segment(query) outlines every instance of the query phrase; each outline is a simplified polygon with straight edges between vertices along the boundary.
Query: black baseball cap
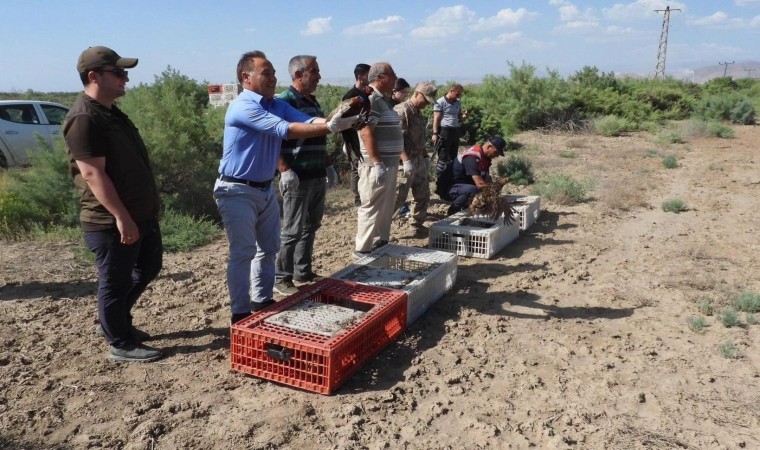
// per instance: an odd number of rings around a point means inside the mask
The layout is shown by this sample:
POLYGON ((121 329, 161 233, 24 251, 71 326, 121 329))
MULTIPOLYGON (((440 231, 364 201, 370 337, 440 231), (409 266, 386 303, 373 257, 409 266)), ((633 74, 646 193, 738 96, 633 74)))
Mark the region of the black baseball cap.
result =
POLYGON ((504 151, 506 147, 506 141, 500 136, 493 136, 489 137, 488 142, 492 144, 497 150, 497 151, 500 156, 504 156, 504 151))
POLYGON ((78 60, 77 67, 78 73, 83 73, 108 65, 112 65, 124 68, 134 68, 138 63, 138 58, 123 58, 112 49, 102 46, 94 46, 88 48, 82 52, 78 60))

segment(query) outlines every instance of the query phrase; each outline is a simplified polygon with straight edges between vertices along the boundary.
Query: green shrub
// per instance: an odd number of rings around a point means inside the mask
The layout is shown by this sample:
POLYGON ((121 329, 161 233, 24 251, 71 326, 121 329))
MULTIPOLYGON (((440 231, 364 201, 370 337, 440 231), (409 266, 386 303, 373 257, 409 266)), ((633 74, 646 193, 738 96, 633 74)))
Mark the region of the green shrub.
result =
POLYGON ((671 155, 667 156, 662 159, 662 163, 665 168, 670 169, 676 168, 678 165, 677 159, 674 155, 671 155))
POLYGON ((729 127, 721 123, 717 122, 709 122, 707 125, 707 131, 708 135, 725 139, 731 139, 735 137, 734 131, 729 127))
POLYGON ((738 357, 738 350, 732 341, 728 340, 719 346, 719 354, 727 359, 734 359, 738 357))
POLYGON ((218 217, 218 211, 210 194, 217 174, 222 147, 224 108, 210 108, 208 101, 207 86, 190 79, 169 66, 151 85, 141 84, 128 90, 127 94, 120 102, 120 106, 138 127, 147 147, 163 204, 169 208, 198 217, 205 216, 218 217))
POLYGON ((598 134, 609 137, 620 136, 624 131, 629 131, 635 128, 633 124, 624 118, 613 115, 608 115, 603 117, 598 118, 593 121, 593 130, 598 134))
POLYGON ((739 317, 736 310, 730 307, 724 309, 718 316, 719 321, 726 327, 729 328, 739 325, 740 321, 739 317))
POLYGON ((734 304, 738 310, 753 313, 760 312, 760 294, 753 292, 743 292, 735 299, 734 304))
POLYGON ((650 149, 646 150, 643 156, 645 158, 661 157, 661 153, 658 151, 654 149, 650 149))
POLYGON ((680 144, 684 142, 684 140, 682 136, 679 132, 675 131, 663 131, 657 136, 656 141, 661 143, 668 144, 680 144))
POLYGON ((574 151, 567 150, 563 150, 558 153, 558 156, 562 158, 573 159, 577 157, 577 153, 574 151))
POLYGON ((507 161, 496 165, 496 172, 501 177, 508 177, 513 185, 526 185, 533 184, 535 180, 532 168, 532 164, 529 159, 521 155, 510 155, 507 161))
POLYGON ((695 332, 699 332, 703 331, 707 324, 706 319, 702 316, 691 316, 687 318, 687 324, 690 329, 695 332))
POLYGON ((745 317, 746 323, 750 325, 757 325, 759 322, 759 320, 755 314, 751 313, 747 313, 745 317))
POLYGON ((680 199, 676 198, 674 199, 670 199, 663 202, 661 206, 663 211, 668 212, 679 213, 685 211, 687 208, 686 204, 680 199))
POLYGON ((729 114, 730 120, 734 123, 746 125, 751 125, 755 123, 756 115, 756 111, 752 102, 745 98, 739 101, 734 105, 729 114))
POLYGON ((559 204, 570 205, 584 202, 588 200, 588 196, 587 192, 590 187, 591 182, 583 182, 576 180, 570 175, 559 173, 538 181, 535 185, 533 190, 535 194, 559 204))
POLYGON ((700 300, 698 304, 698 308, 701 312, 707 316, 712 316, 714 313, 714 308, 711 303, 709 299, 705 298, 704 298, 700 300))
POLYGON ((171 210, 167 210, 164 215, 161 222, 161 229, 164 247, 167 252, 183 252, 208 243, 219 235, 220 230, 215 223, 205 218, 196 218, 171 210))

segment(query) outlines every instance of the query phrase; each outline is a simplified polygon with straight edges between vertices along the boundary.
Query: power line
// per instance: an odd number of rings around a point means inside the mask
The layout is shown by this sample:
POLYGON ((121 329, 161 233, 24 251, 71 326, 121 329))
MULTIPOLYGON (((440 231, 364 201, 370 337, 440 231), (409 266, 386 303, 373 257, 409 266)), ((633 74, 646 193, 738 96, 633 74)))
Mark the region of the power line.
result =
POLYGON ((742 69, 747 72, 747 78, 751 78, 751 72, 756 70, 758 69, 753 68, 749 69, 742 69))
POLYGON ((719 62, 719 65, 724 65, 724 72, 723 77, 726 77, 727 73, 727 69, 728 65, 735 64, 735 61, 731 61, 733 62, 719 62))
POLYGON ((667 5, 665 10, 655 10, 655 12, 664 12, 663 21, 660 39, 657 56, 657 61, 655 73, 655 78, 664 78, 667 48, 667 44, 669 25, 671 11, 682 11, 679 9, 671 9, 667 5))

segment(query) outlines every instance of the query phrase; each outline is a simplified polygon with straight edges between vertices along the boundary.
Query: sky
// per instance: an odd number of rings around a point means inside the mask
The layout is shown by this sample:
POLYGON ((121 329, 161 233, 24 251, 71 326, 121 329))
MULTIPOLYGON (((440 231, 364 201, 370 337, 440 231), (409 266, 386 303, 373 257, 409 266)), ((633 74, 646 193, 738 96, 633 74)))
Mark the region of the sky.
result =
POLYGON ((90 45, 106 45, 125 57, 139 57, 139 65, 130 71, 130 85, 153 82, 168 66, 199 82, 224 83, 235 82, 235 67, 243 51, 263 50, 276 68, 279 84, 288 85, 287 63, 293 55, 308 54, 317 56, 323 83, 351 85, 355 63, 390 62, 397 74, 412 83, 421 81, 477 83, 486 75, 509 75, 509 63, 533 65, 540 76, 553 69, 566 77, 587 66, 596 66, 600 71, 654 76, 664 13, 654 11, 672 8, 669 28, 666 75, 688 80, 692 69, 727 62, 760 61, 760 0, 592 0, 474 1, 386 0, 368 3, 331 0, 256 1, 128 0, 0 0, 0 14, 3 23, 0 35, 0 92, 22 92, 29 89, 42 92, 82 90, 75 66, 79 54, 90 45))

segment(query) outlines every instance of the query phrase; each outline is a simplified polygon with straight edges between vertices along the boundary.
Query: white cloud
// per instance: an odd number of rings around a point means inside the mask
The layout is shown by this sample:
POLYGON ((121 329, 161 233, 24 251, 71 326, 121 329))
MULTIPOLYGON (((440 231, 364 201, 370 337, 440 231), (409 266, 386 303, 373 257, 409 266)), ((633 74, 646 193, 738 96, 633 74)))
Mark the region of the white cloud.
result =
POLYGON ((411 32, 412 37, 426 39, 454 37, 467 29, 475 20, 475 13, 462 5, 440 8, 424 20, 424 25, 414 29, 411 32))
POLYGON ((738 6, 751 6, 760 5, 760 0, 734 0, 734 3, 738 6))
POLYGON ((320 18, 315 18, 308 21, 306 29, 301 31, 301 35, 309 36, 312 35, 320 35, 328 33, 332 31, 331 24, 332 17, 318 17, 320 18))
POLYGON ((343 33, 347 35, 354 36, 381 35, 397 34, 404 19, 399 16, 388 16, 388 17, 371 21, 364 24, 352 26, 345 29, 343 33))
POLYGON ((478 19, 476 26, 478 30, 487 30, 509 26, 517 26, 525 17, 537 16, 538 14, 534 12, 530 12, 524 8, 520 8, 515 11, 509 8, 498 11, 496 16, 478 19))
POLYGON ((599 29, 600 27, 599 23, 594 21, 569 21, 555 28, 555 31, 584 32, 589 32, 594 31, 599 29))
POLYGON ((665 0, 638 0, 628 3, 616 3, 610 8, 603 8, 603 13, 605 18, 613 20, 630 20, 651 19, 655 13, 655 10, 665 10, 668 5, 671 10, 678 9, 682 12, 686 12, 686 5, 680 2, 665 0))
POLYGON ((759 16, 755 16, 750 22, 750 26, 754 28, 755 27, 760 27, 760 14, 759 16))
POLYGON ((692 25, 704 26, 715 25, 726 23, 728 16, 725 12, 719 11, 709 16, 688 20, 688 23, 692 25))
POLYGON ((477 41, 477 46, 501 46, 507 44, 514 43, 522 37, 522 32, 511 32, 501 34, 495 37, 488 37, 477 41))

